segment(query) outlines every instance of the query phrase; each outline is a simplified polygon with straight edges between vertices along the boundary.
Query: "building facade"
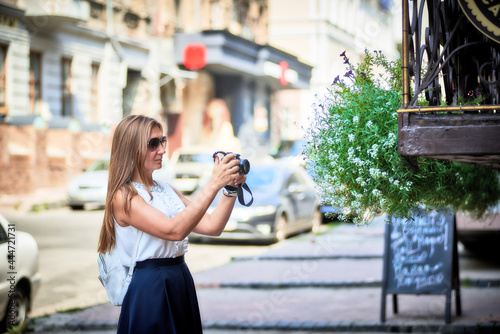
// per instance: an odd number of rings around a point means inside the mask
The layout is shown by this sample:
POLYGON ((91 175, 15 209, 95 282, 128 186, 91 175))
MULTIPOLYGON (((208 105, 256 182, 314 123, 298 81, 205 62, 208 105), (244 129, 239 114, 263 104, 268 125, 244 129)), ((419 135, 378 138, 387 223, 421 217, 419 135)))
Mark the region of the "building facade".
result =
POLYGON ((275 93, 286 88, 308 88, 312 68, 293 55, 269 45, 267 33, 268 1, 260 0, 66 0, 7 0, 0 2, 0 166, 3 172, 0 178, 0 194, 28 192, 40 187, 65 185, 69 178, 82 170, 92 161, 110 150, 110 136, 115 125, 126 115, 141 113, 161 120, 169 138, 169 155, 180 146, 208 145, 218 149, 247 148, 248 154, 268 150, 273 114, 272 106, 275 93), (234 139, 234 145, 222 145, 228 143, 227 136, 234 139), (225 138, 221 129, 232 130, 225 138))
POLYGON ((340 54, 345 51, 352 64, 359 63, 364 56, 365 49, 381 51, 390 59, 394 60, 400 58, 399 52, 401 41, 401 5, 400 1, 382 0, 270 0, 269 5, 268 42, 280 49, 293 54, 300 60, 313 66, 309 89, 288 91, 283 89, 276 97, 275 113, 281 117, 273 124, 282 128, 275 128, 273 138, 290 140, 302 138, 303 134, 302 129, 307 126, 313 103, 317 102, 317 97, 326 93, 337 75, 343 76, 347 69, 340 54))

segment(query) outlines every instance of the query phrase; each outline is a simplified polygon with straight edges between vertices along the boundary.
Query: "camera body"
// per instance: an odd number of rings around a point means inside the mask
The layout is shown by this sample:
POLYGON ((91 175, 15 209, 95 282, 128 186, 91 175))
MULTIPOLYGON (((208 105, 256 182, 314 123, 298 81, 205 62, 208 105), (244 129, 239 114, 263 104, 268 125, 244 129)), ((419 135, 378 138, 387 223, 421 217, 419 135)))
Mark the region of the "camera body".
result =
POLYGON ((218 151, 213 154, 214 160, 216 155, 220 155, 219 159, 221 159, 228 154, 234 154, 235 158, 234 159, 239 161, 238 165, 239 167, 239 173, 243 175, 245 175, 249 173, 250 169, 250 164, 248 160, 240 158, 240 154, 229 152, 218 151))

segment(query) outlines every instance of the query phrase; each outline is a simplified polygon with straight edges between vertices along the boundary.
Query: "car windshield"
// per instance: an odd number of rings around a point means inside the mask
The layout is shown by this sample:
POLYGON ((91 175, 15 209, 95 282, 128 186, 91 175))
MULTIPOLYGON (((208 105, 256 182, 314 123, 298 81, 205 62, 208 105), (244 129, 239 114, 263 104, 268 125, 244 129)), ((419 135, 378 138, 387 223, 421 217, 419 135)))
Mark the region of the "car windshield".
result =
POLYGON ((246 182, 250 189, 268 190, 276 188, 280 184, 282 175, 279 174, 280 169, 274 168, 270 166, 252 166, 250 172, 247 176, 246 182))
POLYGON ((280 158, 292 156, 300 156, 302 153, 306 144, 306 141, 301 140, 297 140, 295 141, 283 141, 280 145, 276 153, 272 155, 276 158, 280 158))
POLYGON ((105 159, 101 159, 103 160, 98 160, 91 165, 87 170, 87 172, 102 171, 108 171, 109 169, 109 160, 105 159))
POLYGON ((212 155, 208 154, 181 154, 180 156, 179 154, 178 162, 185 163, 209 163, 213 162, 213 158, 212 155))

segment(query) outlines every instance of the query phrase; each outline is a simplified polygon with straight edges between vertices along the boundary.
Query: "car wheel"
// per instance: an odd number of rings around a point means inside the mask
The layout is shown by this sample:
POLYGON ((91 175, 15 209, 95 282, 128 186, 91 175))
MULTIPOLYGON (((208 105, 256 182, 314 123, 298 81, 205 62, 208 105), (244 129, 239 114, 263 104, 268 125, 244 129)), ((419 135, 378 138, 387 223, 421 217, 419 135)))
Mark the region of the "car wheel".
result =
POLYGON ((318 233, 320 229, 321 225, 323 221, 323 216, 319 209, 316 209, 313 214, 312 220, 312 224, 311 231, 314 233, 318 233))
POLYGON ((84 209, 84 205, 70 205, 71 209, 74 210, 82 210, 84 209))
POLYGON ((17 285, 15 295, 9 301, 4 318, 1 323, 2 331, 4 331, 16 326, 22 325, 25 321, 27 316, 29 305, 29 297, 26 291, 21 287, 17 285))
POLYGON ((286 230, 287 220, 285 215, 283 213, 279 218, 276 224, 275 231, 275 240, 278 242, 282 241, 286 239, 286 230))

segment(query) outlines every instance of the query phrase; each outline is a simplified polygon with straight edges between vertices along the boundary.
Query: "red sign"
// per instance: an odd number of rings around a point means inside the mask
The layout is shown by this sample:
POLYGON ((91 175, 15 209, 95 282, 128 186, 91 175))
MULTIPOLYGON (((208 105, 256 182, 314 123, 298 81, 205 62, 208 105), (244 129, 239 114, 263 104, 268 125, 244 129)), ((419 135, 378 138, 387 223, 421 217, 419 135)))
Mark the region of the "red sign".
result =
POLYGON ((203 68, 207 62, 206 57, 207 49, 203 44, 199 43, 190 43, 185 46, 183 53, 183 58, 182 62, 184 66, 190 70, 195 70, 203 68))
POLYGON ((288 81, 286 77, 287 70, 289 69, 289 66, 287 62, 285 61, 281 61, 279 64, 279 65, 281 69, 281 73, 279 79, 280 84, 284 86, 288 85, 288 81))

